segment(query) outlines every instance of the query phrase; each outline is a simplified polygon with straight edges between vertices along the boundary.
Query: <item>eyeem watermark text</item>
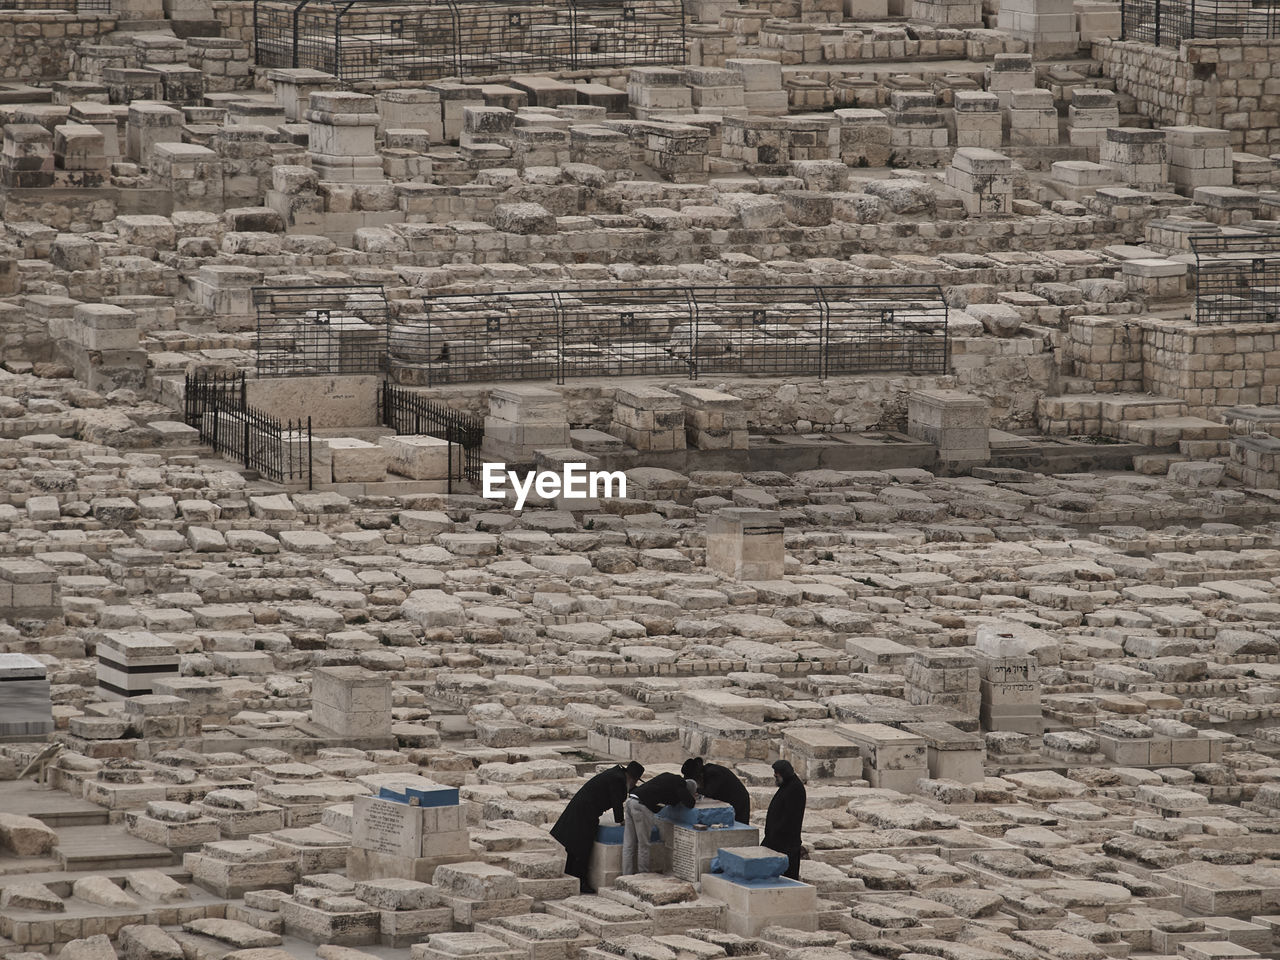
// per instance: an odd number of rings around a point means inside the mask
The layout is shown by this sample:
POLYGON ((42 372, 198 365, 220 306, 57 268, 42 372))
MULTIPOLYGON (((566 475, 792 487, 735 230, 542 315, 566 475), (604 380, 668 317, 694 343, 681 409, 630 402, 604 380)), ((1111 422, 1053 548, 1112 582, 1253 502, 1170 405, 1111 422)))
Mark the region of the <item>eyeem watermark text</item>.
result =
POLYGON ((509 495, 505 488, 509 485, 515 496, 514 509, 522 510, 530 491, 545 499, 585 500, 599 498, 626 498, 626 476, 620 471, 588 471, 585 463, 565 463, 561 472, 546 470, 528 471, 522 475, 515 471, 507 471, 505 463, 484 463, 482 474, 482 498, 506 501, 509 495))

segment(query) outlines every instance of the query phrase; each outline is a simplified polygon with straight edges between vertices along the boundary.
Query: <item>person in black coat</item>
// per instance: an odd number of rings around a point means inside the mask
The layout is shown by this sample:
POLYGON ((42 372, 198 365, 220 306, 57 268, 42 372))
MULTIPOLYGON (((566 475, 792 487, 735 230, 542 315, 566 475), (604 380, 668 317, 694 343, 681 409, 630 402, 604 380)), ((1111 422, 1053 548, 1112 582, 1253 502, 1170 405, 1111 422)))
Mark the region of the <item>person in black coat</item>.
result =
POLYGON ((670 773, 662 773, 632 791, 625 804, 622 875, 650 872, 650 843, 658 812, 665 806, 695 807, 697 785, 695 781, 670 773))
POLYGON ((579 879, 581 892, 588 895, 595 892, 588 881, 588 870, 592 849, 596 839, 599 818, 608 810, 612 808, 615 822, 623 823, 625 801, 644 773, 644 766, 634 761, 625 766, 616 765, 590 778, 570 800, 565 809, 551 830, 551 836, 565 848, 567 853, 565 873, 579 879))
POLYGON ((706 763, 700 758, 691 758, 682 765, 682 776, 697 781, 701 795, 731 805, 734 809, 735 820, 739 823, 748 824, 750 816, 750 797, 746 787, 729 768, 715 763, 706 763))
POLYGON ((780 760, 772 764, 778 789, 770 803, 767 814, 762 845, 788 857, 789 865, 783 876, 799 881, 799 866, 802 850, 801 836, 807 797, 804 785, 788 761, 780 760))

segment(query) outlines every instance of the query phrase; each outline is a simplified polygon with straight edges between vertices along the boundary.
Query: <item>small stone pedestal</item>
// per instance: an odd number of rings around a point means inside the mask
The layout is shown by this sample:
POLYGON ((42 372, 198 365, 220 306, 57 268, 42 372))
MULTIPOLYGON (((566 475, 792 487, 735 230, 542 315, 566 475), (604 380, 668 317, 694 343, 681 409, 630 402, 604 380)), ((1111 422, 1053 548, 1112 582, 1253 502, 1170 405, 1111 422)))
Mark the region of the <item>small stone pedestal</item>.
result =
POLYGON ((0 618, 10 622, 25 619, 62 619, 57 570, 40 560, 18 557, 0 558, 0 618))
POLYGON ((1072 0, 1001 0, 997 22, 999 30, 1008 31, 1015 39, 1024 41, 1032 55, 1037 58, 1074 56, 1077 52, 1080 42, 1072 0))
POLYGON ((454 927, 469 930, 477 923, 502 917, 528 914, 534 902, 532 897, 520 893, 519 878, 506 869, 477 861, 444 864, 436 870, 432 884, 441 891, 442 903, 454 909, 454 927))
POLYGON ((176 647, 171 643, 145 631, 131 632, 112 632, 102 635, 97 641, 97 671, 98 693, 106 699, 116 700, 153 693, 153 683, 160 679, 177 678, 179 674, 179 655, 176 647))
POLYGON ((706 539, 706 563, 708 568, 737 581, 757 581, 780 580, 784 576, 786 554, 783 542, 784 528, 780 517, 776 512, 749 508, 724 508, 709 518, 706 539))
POLYGON ((489 413, 484 422, 483 454, 488 459, 505 462, 509 465, 534 463, 536 450, 571 447, 569 428, 563 396, 553 390, 522 385, 496 388, 491 391, 489 413))
POLYGON ((846 779, 862 779, 864 765, 859 745, 835 732, 814 727, 795 727, 784 731, 780 757, 791 762, 798 776, 805 781, 833 778, 846 779))
POLYGON ((963 147, 956 150, 951 165, 946 172, 946 183, 961 194, 966 211, 970 216, 985 215, 1007 215, 1012 211, 1013 188, 1012 160, 1001 153, 977 147, 963 147))
POLYGON ((918 649, 906 666, 905 697, 910 704, 940 706, 951 708, 968 717, 977 717, 980 705, 978 672, 971 648, 918 649))
POLYGON ((184 854, 183 868, 192 875, 192 882, 222 899, 240 899, 249 891, 265 889, 291 890, 299 879, 299 868, 296 859, 283 857, 278 849, 267 844, 249 840, 227 840, 205 844, 199 852, 184 854))
POLYGON ((914 19, 934 24, 940 27, 953 29, 982 26, 982 5, 980 0, 911 0, 910 9, 910 16, 914 19))
POLYGON ((163 142, 181 142, 184 119, 182 112, 162 103, 142 102, 129 105, 126 135, 127 158, 146 167, 151 166, 153 146, 163 142))
POLYGON ((981 398, 953 390, 917 390, 910 395, 908 406, 908 435, 933 444, 938 447, 938 459, 943 465, 954 468, 984 464, 990 457, 987 402, 981 398))
POLYGON ((312 719, 315 724, 341 737, 391 737, 391 679, 358 666, 315 667, 312 677, 312 719))
POLYGON ((1043 728, 1038 659, 1012 631, 1002 631, 999 626, 984 625, 978 628, 976 639, 976 656, 979 672, 981 704, 979 717, 983 730, 1017 732, 1039 737, 1043 728))
POLYGON ((1120 120, 1117 98, 1113 91, 1090 87, 1077 87, 1072 90, 1072 97, 1068 112, 1068 135, 1071 146, 1084 146, 1090 151, 1089 160, 1096 160, 1101 142, 1105 135, 1106 129, 1119 126, 1120 120))
POLYGON ((721 848, 717 854, 723 873, 703 875, 702 882, 703 895, 723 902, 729 907, 725 916, 727 933, 753 938, 768 926, 779 926, 810 931, 818 930, 818 903, 817 888, 782 876, 788 865, 788 857, 764 847, 753 846, 738 848, 721 848))
POLYGON ((1231 186, 1233 182, 1232 153, 1229 130, 1191 125, 1164 127, 1169 179, 1182 194, 1190 195, 1196 187, 1212 186, 1231 186))
POLYGON ((55 730, 51 707, 50 686, 44 664, 27 655, 19 653, 0 653, 0 740, 39 740, 55 730))
POLYGON ((928 769, 930 778, 953 780, 963 783, 975 783, 984 780, 985 745, 981 736, 960 730, 951 724, 943 722, 906 723, 905 730, 924 738, 926 743, 928 769))
POLYGON ((1137 190, 1161 190, 1167 186, 1168 174, 1165 131, 1123 127, 1114 127, 1106 130, 1105 135, 1099 146, 1099 162, 1115 171, 1119 181, 1137 190))
POLYGON ((1010 146, 1034 147, 1053 146, 1059 144, 1059 119, 1050 90, 1039 88, 1013 89, 1009 94, 1008 117, 1010 146))
POLYGON ((929 776, 926 741, 921 736, 879 723, 841 724, 836 731, 859 745, 864 764, 864 776, 873 787, 890 789, 907 794, 914 792, 917 781, 929 776))
POLYGON ((378 119, 376 103, 372 96, 346 92, 318 91, 311 93, 305 118, 309 124, 308 156, 321 181, 348 183, 380 181, 384 179, 381 159, 376 150, 375 141, 378 119))
POLYGON ((957 148, 982 148, 998 152, 1003 144, 1003 121, 1000 111, 999 97, 989 92, 970 90, 958 90, 952 95, 957 148))
MULTIPOLYGON (((379 443, 387 451, 387 469, 390 473, 418 480, 443 480, 449 477, 450 442, 442 438, 420 435, 401 435, 380 438, 379 443)), ((460 448, 458 455, 463 455, 460 448)))
POLYGON ((615 394, 610 432, 618 436, 637 451, 667 452, 686 449, 685 420, 684 409, 678 396, 656 387, 638 386, 618 389, 615 394))
POLYGON ((742 399, 729 394, 705 388, 678 387, 673 390, 683 404, 687 447, 704 450, 746 450, 748 446, 747 418, 742 399))
POLYGON ((339 85, 337 76, 308 68, 279 68, 268 70, 266 76, 271 85, 275 102, 283 108, 288 123, 303 123, 310 108, 310 93, 331 90, 339 85))

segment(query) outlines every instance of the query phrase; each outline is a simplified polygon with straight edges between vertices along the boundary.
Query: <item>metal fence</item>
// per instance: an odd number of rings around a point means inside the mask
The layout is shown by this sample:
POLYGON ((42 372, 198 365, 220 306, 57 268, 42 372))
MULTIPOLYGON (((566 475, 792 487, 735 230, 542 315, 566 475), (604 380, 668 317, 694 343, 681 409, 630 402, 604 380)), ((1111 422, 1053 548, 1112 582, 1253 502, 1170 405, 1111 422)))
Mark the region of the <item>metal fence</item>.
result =
POLYGON ((246 469, 255 471, 264 479, 282 484, 306 483, 309 490, 313 485, 311 418, 282 421, 245 403, 245 382, 242 374, 229 376, 186 377, 184 400, 185 423, 199 430, 201 442, 208 444, 223 457, 242 463, 246 469))
POLYGON ((344 83, 381 78, 419 80, 555 70, 685 63, 685 19, 682 0, 535 0, 518 3, 501 0, 421 0, 396 3, 385 0, 254 0, 255 60, 262 67, 307 67, 335 75, 344 83))
POLYGON ((0 12, 9 11, 51 11, 73 13, 96 13, 107 14, 111 13, 111 0, 0 0, 0 12))
POLYGON ((938 286, 781 287, 600 288, 492 293, 485 296, 427 296, 425 320, 397 323, 391 330, 389 374, 399 383, 424 385, 497 380, 555 379, 595 376, 674 375, 695 378, 711 374, 835 375, 872 372, 945 373, 949 364, 947 308, 938 286))
POLYGON ((257 316, 256 343, 259 375, 379 374, 384 368, 387 354, 389 309, 383 287, 376 285, 314 287, 255 287, 251 292, 257 316))
POLYGON ((1210 324, 1253 322, 1274 322, 1280 319, 1280 235, 1220 235, 1191 238, 1192 250, 1195 256, 1196 310, 1197 323, 1210 324))
POLYGON ((1185 40, 1247 37, 1261 39, 1280 37, 1280 0, 1121 0, 1121 39, 1148 42, 1157 45, 1176 47, 1185 40))
POLYGON ((407 389, 384 382, 378 391, 378 422, 395 430, 397 435, 409 434, 431 436, 447 440, 449 444, 448 491, 452 492, 455 479, 464 479, 474 483, 479 483, 482 466, 480 454, 484 433, 483 421, 407 389))

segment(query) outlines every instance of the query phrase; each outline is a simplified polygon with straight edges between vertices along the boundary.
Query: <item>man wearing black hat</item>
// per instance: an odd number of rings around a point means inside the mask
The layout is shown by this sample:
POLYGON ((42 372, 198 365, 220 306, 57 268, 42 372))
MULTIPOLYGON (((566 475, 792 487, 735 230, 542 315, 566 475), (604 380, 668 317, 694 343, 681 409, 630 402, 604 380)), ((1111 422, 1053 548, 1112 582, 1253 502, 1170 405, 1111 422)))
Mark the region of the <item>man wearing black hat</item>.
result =
POLYGON ((795 773, 791 764, 785 760, 778 760, 772 766, 778 788, 768 808, 762 845, 788 857, 789 865, 783 876, 799 881, 799 866, 802 850, 801 834, 807 799, 804 784, 795 773))
POLYGON ((567 853, 565 873, 579 879, 581 892, 586 895, 595 893, 589 882, 588 873, 591 851, 596 840, 599 818, 612 807, 615 823, 624 823, 624 806, 628 796, 643 776, 645 767, 633 760, 625 767, 616 765, 592 777, 572 798, 550 832, 553 838, 565 848, 567 853))
POLYGON ((705 763, 701 757, 688 759, 682 766, 681 773, 685 778, 695 780, 699 785, 699 792, 702 796, 729 804, 734 808, 735 821, 748 825, 750 816, 750 796, 745 786, 729 768, 715 763, 705 763))
POLYGON ((649 872, 650 842, 658 811, 664 806, 677 805, 692 807, 696 804, 697 782, 672 773, 662 773, 632 790, 624 807, 625 812, 622 875, 649 872))

